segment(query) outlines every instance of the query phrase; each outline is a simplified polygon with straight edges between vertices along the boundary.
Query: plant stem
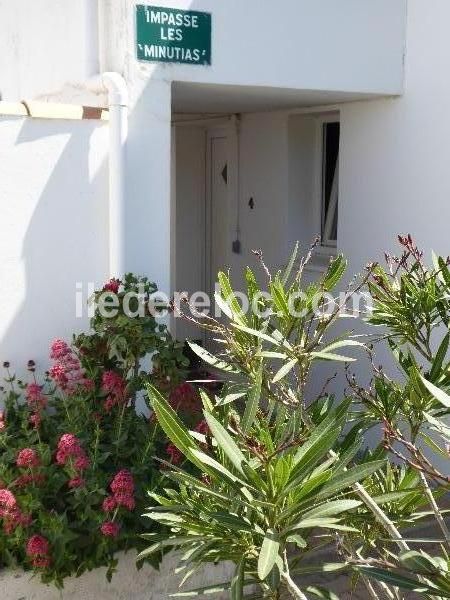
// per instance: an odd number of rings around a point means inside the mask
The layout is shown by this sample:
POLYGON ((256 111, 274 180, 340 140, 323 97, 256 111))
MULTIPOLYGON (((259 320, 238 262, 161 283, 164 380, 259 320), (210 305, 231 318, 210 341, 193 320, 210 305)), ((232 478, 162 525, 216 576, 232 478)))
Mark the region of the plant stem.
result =
POLYGON ((284 552, 284 568, 281 574, 286 583, 288 589, 292 597, 296 598, 300 600, 308 600, 304 593, 301 591, 293 580, 290 575, 288 563, 286 549, 284 552))
POLYGON ((96 429, 95 442, 94 451, 93 468, 94 470, 97 464, 98 452, 100 433, 100 428, 98 424, 97 424, 96 429))
POLYGON ((425 493, 428 499, 435 516, 437 522, 443 534, 447 544, 450 548, 450 532, 440 511, 429 485, 425 475, 422 471, 419 471, 419 475, 424 488, 425 493))
POLYGON ((395 599, 399 597, 395 595, 394 594, 389 588, 388 585, 384 582, 378 581, 378 585, 382 588, 385 594, 389 599, 390 600, 397 600, 395 599))
POLYGON ((126 407, 126 404, 124 403, 121 409, 118 426, 117 429, 116 446, 116 450, 115 455, 116 453, 116 458, 118 457, 119 445, 119 441, 121 436, 123 420, 126 407))
POLYGON ((154 442, 156 435, 157 428, 156 424, 155 424, 152 431, 147 444, 145 448, 144 452, 142 456, 141 464, 145 464, 144 463, 147 457, 149 450, 154 446, 154 442))
POLYGON ((375 517, 391 536, 399 548, 402 552, 409 551, 409 545, 403 540, 399 531, 395 525, 371 497, 360 483, 354 483, 353 488, 357 494, 374 515, 375 517))
POLYGON ((369 597, 373 600, 379 600, 379 597, 372 584, 366 577, 363 577, 362 580, 368 592, 369 597))

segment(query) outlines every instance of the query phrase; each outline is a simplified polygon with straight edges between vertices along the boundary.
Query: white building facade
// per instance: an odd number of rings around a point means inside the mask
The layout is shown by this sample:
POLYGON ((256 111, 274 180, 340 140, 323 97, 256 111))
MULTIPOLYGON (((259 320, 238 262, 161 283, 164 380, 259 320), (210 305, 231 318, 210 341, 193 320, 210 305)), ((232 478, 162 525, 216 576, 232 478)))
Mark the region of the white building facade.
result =
MULTIPOLYGON (((89 282, 101 283, 118 268, 150 276, 164 292, 211 290, 217 268, 229 268, 236 281, 246 264, 253 264, 252 249, 261 248, 269 266, 282 266, 296 239, 306 248, 317 234, 323 238, 313 266, 319 271, 335 251, 348 255, 351 273, 361 270, 367 261, 381 259, 384 250, 393 249, 397 233, 411 232, 423 248, 448 255, 447 231, 450 218, 450 122, 447 115, 450 102, 450 39, 447 32, 450 15, 449 0, 245 0, 159 0, 156 7, 129 0, 77 0, 66 4, 52 0, 0 0, 0 357, 17 363, 34 357, 44 363, 49 340, 86 328, 87 318, 76 318, 76 303, 87 298, 89 282), (66 111, 57 118, 56 104, 108 107, 108 98, 98 78, 105 71, 123 76, 127 90, 125 129, 118 152, 123 160, 123 205, 116 198, 117 172, 111 149, 116 121, 111 108, 109 121, 100 119, 101 111, 80 111, 86 118, 69 119, 66 111), (154 49, 137 36, 136 10, 161 32, 154 49), (184 43, 195 33, 202 33, 198 47, 184 43), (212 30, 193 31, 209 18, 212 30), (24 115, 12 107, 23 101, 24 115), (165 62, 179 59, 192 63, 165 62)), ((176 322, 173 331, 179 338, 196 334, 176 322)))

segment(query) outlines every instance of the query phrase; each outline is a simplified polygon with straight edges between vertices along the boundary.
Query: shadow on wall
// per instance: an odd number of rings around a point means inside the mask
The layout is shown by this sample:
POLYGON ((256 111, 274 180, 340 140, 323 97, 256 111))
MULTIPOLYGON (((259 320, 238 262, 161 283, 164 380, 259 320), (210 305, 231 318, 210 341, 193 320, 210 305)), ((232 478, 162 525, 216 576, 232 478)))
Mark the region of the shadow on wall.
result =
POLYGON ((34 358, 42 369, 46 367, 49 343, 55 336, 70 339, 72 333, 86 326, 88 318, 76 318, 76 282, 82 282, 84 290, 88 282, 102 282, 108 271, 108 237, 107 172, 105 158, 107 127, 93 121, 44 121, 28 119, 9 119, 0 123, 11 134, 10 128, 19 131, 14 144, 10 141, 2 161, 4 175, 0 187, 6 196, 9 189, 16 206, 0 220, 0 247, 3 247, 2 284, 0 303, 4 329, 0 339, 0 360, 10 360, 14 368, 20 370, 27 359, 34 358))

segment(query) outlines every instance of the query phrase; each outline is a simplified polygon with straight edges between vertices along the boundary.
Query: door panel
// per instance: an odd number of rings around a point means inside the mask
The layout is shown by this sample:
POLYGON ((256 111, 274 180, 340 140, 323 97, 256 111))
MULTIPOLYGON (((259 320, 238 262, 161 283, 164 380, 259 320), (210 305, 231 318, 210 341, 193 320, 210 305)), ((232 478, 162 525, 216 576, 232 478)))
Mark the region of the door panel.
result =
MULTIPOLYGON (((208 185, 206 244, 206 277, 207 289, 211 302, 211 312, 214 308, 214 294, 217 281, 217 275, 220 270, 227 270, 228 234, 228 148, 227 137, 223 135, 209 135, 209 157, 207 169, 208 185)), ((215 343, 211 336, 206 336, 206 346, 213 352, 221 351, 219 345, 215 343)))
POLYGON ((228 196, 227 183, 228 175, 227 152, 227 141, 226 137, 213 137, 210 141, 211 162, 210 187, 210 217, 209 221, 210 229, 210 242, 209 247, 210 251, 209 270, 209 291, 213 295, 218 271, 226 268, 227 256, 227 242, 228 196))
MULTIPOLYGON (((190 297, 194 292, 205 290, 205 170, 206 136, 204 129, 197 127, 179 127, 176 134, 176 207, 175 211, 176 233, 176 263, 175 292, 186 292, 190 297)), ((175 330, 177 339, 181 341, 187 338, 204 340, 203 332, 196 326, 182 318, 175 318, 175 330)))

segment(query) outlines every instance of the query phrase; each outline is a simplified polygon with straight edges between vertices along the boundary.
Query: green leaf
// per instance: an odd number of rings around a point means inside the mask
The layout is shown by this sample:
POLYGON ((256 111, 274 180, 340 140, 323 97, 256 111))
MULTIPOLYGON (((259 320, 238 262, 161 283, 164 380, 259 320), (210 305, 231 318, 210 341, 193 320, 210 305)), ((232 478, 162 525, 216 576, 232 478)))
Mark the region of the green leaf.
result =
POLYGON ((210 365, 219 370, 231 373, 239 373, 238 369, 213 355, 204 348, 192 342, 188 341, 187 343, 193 352, 198 356, 205 362, 210 365))
POLYGON ((283 360, 287 358, 287 355, 284 353, 268 351, 261 351, 257 353, 257 356, 263 358, 270 358, 268 359, 276 358, 283 359, 283 360))
POLYGON ((268 488, 266 483, 261 477, 258 473, 256 469, 252 468, 249 464, 243 463, 242 468, 245 474, 247 480, 257 489, 261 492, 266 493, 268 488))
POLYGON ((414 550, 402 553, 399 558, 401 563, 406 569, 415 573, 431 575, 437 573, 439 570, 429 557, 420 552, 414 550))
POLYGON ((418 493, 418 489, 410 489, 412 490, 407 490, 395 492, 390 492, 376 496, 372 498, 375 503, 379 505, 390 503, 394 503, 398 500, 403 500, 408 497, 414 495, 418 493))
POLYGON ((270 285, 270 290, 273 301, 275 305, 280 316, 289 317, 290 315, 289 307, 288 305, 283 287, 279 280, 274 280, 270 285))
POLYGON ((291 473, 290 482, 302 475, 308 473, 317 463, 333 446, 341 431, 342 426, 348 412, 349 404, 349 399, 341 403, 336 410, 331 410, 321 423, 312 430, 309 438, 297 451, 294 458, 295 467, 291 473))
POLYGON ((322 563, 320 564, 310 565, 306 567, 297 567, 291 570, 291 575, 306 575, 318 573, 338 573, 344 571, 348 569, 348 565, 345 563, 322 563))
POLYGON ((297 534, 293 534, 295 535, 288 536, 286 540, 287 543, 293 543, 297 545, 297 547, 302 549, 307 547, 307 543, 305 539, 301 536, 297 534))
POLYGON ((162 512, 157 511, 153 512, 144 513, 145 516, 155 521, 167 524, 175 524, 182 523, 184 520, 182 516, 175 513, 167 512, 162 512))
POLYGON ((147 391, 151 405, 155 413, 159 423, 166 435, 179 450, 193 463, 202 468, 201 463, 193 456, 192 451, 197 446, 193 438, 180 420, 175 412, 169 404, 153 385, 147 384, 147 391))
POLYGON ((369 476, 386 464, 386 460, 379 460, 359 465, 343 473, 341 473, 336 477, 334 477, 325 484, 322 489, 316 497, 317 500, 324 499, 329 497, 350 487, 357 482, 369 476))
POLYGON ((231 403, 243 397, 248 393, 249 389, 249 384, 234 384, 225 386, 220 398, 217 399, 216 406, 223 406, 227 404, 231 403))
POLYGON ((214 409, 213 405, 209 396, 204 389, 200 388, 199 390, 204 410, 211 413, 214 409))
POLYGON ((245 558, 243 557, 237 566, 235 572, 231 581, 231 585, 230 596, 231 600, 242 600, 244 593, 244 586, 245 564, 245 558))
MULTIPOLYGON (((244 326, 234 323, 232 323, 232 326, 239 330, 266 341, 278 347, 282 345, 283 346, 292 351, 292 347, 287 340, 282 337, 278 339, 274 336, 269 335, 259 330, 244 326)), ((274 335, 275 331, 272 332, 274 335)))
POLYGON ((292 359, 283 365, 278 371, 273 378, 272 383, 275 383, 279 381, 285 377, 297 364, 298 363, 297 359, 292 359))
POLYGON ((330 361, 351 362, 357 361, 354 358, 327 352, 323 351, 318 351, 316 352, 310 352, 310 356, 316 359, 326 360, 330 361))
POLYGON ((268 529, 266 533, 260 551, 258 561, 258 576, 262 581, 270 574, 277 560, 280 545, 277 534, 272 530, 268 529))
POLYGON ((351 346, 356 347, 365 347, 365 344, 356 340, 350 339, 345 339, 343 340, 339 340, 331 343, 322 348, 321 352, 329 353, 331 350, 335 350, 339 348, 351 346))
POLYGON ((326 588, 315 586, 309 586, 306 588, 306 592, 325 600, 339 600, 339 598, 335 593, 330 590, 327 590, 326 588))
POLYGON ((422 382, 430 393, 446 408, 450 408, 450 396, 442 390, 426 379, 422 376, 420 376, 422 382))
POLYGON ((167 472, 166 475, 168 478, 174 481, 178 484, 189 486, 197 490, 201 493, 208 495, 225 503, 231 505, 234 499, 219 492, 218 492, 210 486, 208 486, 201 481, 197 479, 193 476, 183 472, 167 472))
POLYGON ((352 500, 337 500, 335 501, 328 502, 306 512, 303 516, 305 519, 309 519, 319 517, 333 517, 344 512, 354 509, 362 504, 360 501, 352 500))
POLYGON ((196 449, 192 449, 192 453, 197 460, 200 465, 200 469, 207 470, 208 467, 210 467, 215 471, 215 475, 221 475, 230 483, 236 483, 238 480, 238 478, 232 474, 229 470, 213 458, 200 450, 196 449))
POLYGON ((443 361, 444 361, 448 351, 450 339, 450 333, 447 333, 444 337, 438 349, 434 358, 432 366, 430 372, 430 379, 432 382, 436 381, 440 374, 442 369, 443 361))
POLYGON ((209 517, 221 525, 225 526, 227 528, 237 531, 253 532, 254 528, 252 525, 236 515, 222 511, 223 512, 214 512, 208 513, 208 519, 209 517))
POLYGON ((229 582, 225 583, 212 585, 187 591, 173 593, 169 595, 169 597, 178 598, 190 598, 197 597, 205 595, 211 595, 221 593, 230 590, 230 583, 229 582))
POLYGON ((292 272, 298 252, 299 246, 298 240, 295 245, 289 261, 287 266, 282 276, 282 281, 283 285, 286 285, 292 272))
POLYGON ((322 286, 325 291, 329 291, 333 289, 338 283, 342 277, 346 269, 347 265, 347 261, 343 255, 339 255, 334 259, 332 260, 322 280, 322 286))
POLYGON ((216 293, 214 295, 215 301, 219 308, 229 319, 233 319, 233 313, 229 305, 223 298, 220 294, 216 293))
POLYGON ((300 529, 306 529, 321 528, 337 530, 357 532, 358 530, 352 527, 345 526, 340 524, 340 520, 335 518, 329 517, 305 519, 294 525, 290 527, 287 531, 283 532, 289 535, 296 531, 300 529))
POLYGON ((224 272, 218 272, 218 278, 222 295, 225 301, 229 306, 233 316, 233 320, 241 325, 245 326, 247 322, 246 318, 236 297, 232 289, 229 278, 224 272))
POLYGON ((427 446, 445 459, 448 460, 448 453, 446 449, 445 448, 441 448, 430 436, 426 434, 423 431, 419 433, 421 437, 424 441, 427 446))
POLYGON ((431 428, 439 432, 443 437, 450 441, 450 428, 445 425, 441 420, 435 418, 431 415, 427 413, 423 413, 425 418, 433 427, 431 428))
POLYGON ((320 435, 316 435, 316 429, 310 438, 297 452, 294 458, 294 468, 292 469, 288 483, 281 494, 282 497, 299 486, 303 485, 303 481, 311 472, 317 464, 328 452, 331 449, 341 433, 341 427, 335 423, 332 427, 331 423, 330 426, 320 432, 320 435))
MULTIPOLYGON (((356 570, 370 577, 397 587, 410 590, 419 593, 431 593, 432 589, 428 586, 424 586, 419 582, 414 580, 384 569, 372 567, 367 567, 361 566, 356 568, 356 570)), ((442 592, 439 591, 439 595, 443 595, 442 592)), ((448 593, 444 596, 450 597, 448 593)))
POLYGON ((438 257, 438 264, 441 272, 442 278, 445 282, 447 286, 450 286, 450 274, 447 263, 442 257, 438 257))
POLYGON ((258 283, 254 274, 252 270, 247 265, 245 272, 245 278, 247 285, 248 296, 251 306, 256 295, 259 291, 258 283))
POLYGON ((258 410, 260 400, 263 372, 261 364, 254 377, 253 384, 250 389, 243 417, 241 423, 241 428, 244 433, 248 433, 252 425, 258 410))
MULTIPOLYGON (((135 560, 140 561, 165 547, 178 547, 186 544, 190 544, 199 542, 207 541, 209 538, 202 536, 177 536, 167 537, 167 535, 161 534, 157 534, 157 538, 161 538, 146 549, 139 553, 135 560)), ((144 535, 140 536, 144 538, 144 535)))
POLYGON ((205 411, 204 415, 213 436, 217 442, 218 446, 222 449, 233 465, 241 474, 243 474, 242 463, 247 460, 230 435, 225 429, 215 418, 212 414, 205 411))

